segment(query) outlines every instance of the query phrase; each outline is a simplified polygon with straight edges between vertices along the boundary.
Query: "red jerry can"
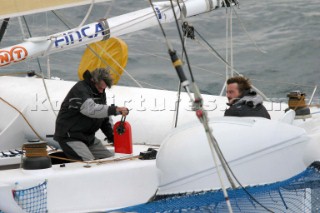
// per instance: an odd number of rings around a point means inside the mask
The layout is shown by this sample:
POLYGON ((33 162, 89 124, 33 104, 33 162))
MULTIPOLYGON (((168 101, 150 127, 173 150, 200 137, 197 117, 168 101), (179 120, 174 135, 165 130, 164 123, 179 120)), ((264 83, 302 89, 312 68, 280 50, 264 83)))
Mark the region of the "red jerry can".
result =
POLYGON ((115 153, 132 154, 133 150, 132 149, 132 135, 131 126, 127 121, 126 123, 125 118, 124 115, 121 119, 121 121, 116 122, 116 123, 113 128, 114 136, 114 143, 115 153))

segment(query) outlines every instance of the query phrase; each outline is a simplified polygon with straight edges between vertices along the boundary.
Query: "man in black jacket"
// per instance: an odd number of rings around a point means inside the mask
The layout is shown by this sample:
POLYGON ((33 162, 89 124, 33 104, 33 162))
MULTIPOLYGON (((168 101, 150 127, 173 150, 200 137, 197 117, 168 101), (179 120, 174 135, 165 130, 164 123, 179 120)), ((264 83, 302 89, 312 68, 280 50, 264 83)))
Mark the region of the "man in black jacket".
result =
POLYGON ((246 117, 250 116, 255 117, 262 117, 270 119, 270 116, 266 109, 263 105, 263 101, 262 97, 255 92, 252 88, 250 81, 246 78, 241 76, 238 76, 227 79, 227 95, 228 101, 227 105, 231 107, 225 111, 225 116, 233 116, 246 117))
POLYGON ((107 136, 108 142, 113 143, 113 138, 112 119, 108 116, 121 114, 125 117, 128 113, 128 109, 125 107, 117 107, 113 105, 109 106, 106 105, 106 95, 105 90, 107 86, 109 89, 112 85, 112 79, 108 70, 103 68, 99 68, 91 72, 87 71, 83 74, 84 80, 77 82, 71 89, 64 100, 56 120, 56 127, 54 136, 54 140, 58 141, 62 149, 68 158, 78 160, 86 161, 110 157, 114 155, 114 153, 105 148, 101 141, 95 137, 95 133, 100 129, 107 136))

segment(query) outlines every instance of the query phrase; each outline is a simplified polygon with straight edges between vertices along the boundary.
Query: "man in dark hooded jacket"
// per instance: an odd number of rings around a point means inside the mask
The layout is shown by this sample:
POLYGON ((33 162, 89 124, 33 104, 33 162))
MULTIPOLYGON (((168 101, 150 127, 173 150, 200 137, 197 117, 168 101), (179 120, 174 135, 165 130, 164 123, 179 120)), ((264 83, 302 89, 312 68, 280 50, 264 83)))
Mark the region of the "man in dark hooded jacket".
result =
POLYGON ((227 79, 227 97, 229 102, 226 104, 230 106, 225 112, 224 116, 229 116, 250 117, 248 116, 257 117, 262 117, 270 119, 270 116, 266 109, 263 105, 263 101, 262 97, 253 90, 251 85, 249 79, 241 76, 238 76, 227 79))
POLYGON ((77 82, 71 89, 64 100, 56 120, 56 127, 54 136, 54 140, 58 141, 62 149, 68 158, 78 160, 86 161, 110 157, 114 155, 114 153, 105 148, 101 141, 95 137, 95 134, 100 128, 106 136, 109 142, 113 143, 112 119, 108 116, 121 114, 125 117, 128 113, 128 109, 125 107, 117 107, 113 105, 109 106, 106 105, 106 95, 105 91, 106 87, 110 88, 112 85, 112 79, 108 70, 103 68, 98 68, 92 72, 86 71, 83 76, 84 80, 77 82))

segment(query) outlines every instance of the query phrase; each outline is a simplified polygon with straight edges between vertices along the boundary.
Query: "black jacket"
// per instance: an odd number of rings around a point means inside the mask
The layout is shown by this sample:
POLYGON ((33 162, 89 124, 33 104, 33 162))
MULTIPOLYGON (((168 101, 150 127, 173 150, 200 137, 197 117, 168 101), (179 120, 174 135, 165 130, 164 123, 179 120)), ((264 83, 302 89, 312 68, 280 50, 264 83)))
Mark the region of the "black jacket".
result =
POLYGON ((224 115, 227 116, 252 117, 262 117, 270 119, 270 116, 266 109, 263 105, 262 103, 263 101, 262 97, 252 90, 246 90, 245 92, 244 90, 242 97, 237 100, 232 104, 227 104, 231 107, 230 108, 226 110, 224 115))
POLYGON ((81 141, 89 145, 93 143, 95 136, 96 131, 101 129, 103 133, 107 136, 108 140, 113 142, 113 132, 111 123, 108 116, 112 115, 116 115, 116 108, 114 105, 107 107, 106 104, 106 96, 105 92, 99 93, 95 86, 91 80, 91 75, 88 70, 84 75, 84 80, 76 83, 71 89, 64 100, 56 120, 56 126, 55 130, 54 139, 60 143, 62 142, 75 141, 81 141), (81 110, 86 101, 90 99, 91 103, 91 111, 93 106, 97 107, 98 106, 105 111, 100 111, 100 114, 103 113, 103 116, 98 117, 94 117, 94 111, 91 112, 93 115, 90 117, 84 114, 81 110))

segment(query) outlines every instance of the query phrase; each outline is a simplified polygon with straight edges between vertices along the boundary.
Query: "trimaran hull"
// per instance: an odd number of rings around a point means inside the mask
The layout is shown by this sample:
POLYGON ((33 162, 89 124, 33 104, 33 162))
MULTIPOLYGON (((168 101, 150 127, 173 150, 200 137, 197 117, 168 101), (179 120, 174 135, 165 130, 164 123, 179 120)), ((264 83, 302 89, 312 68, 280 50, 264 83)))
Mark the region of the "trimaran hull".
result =
MULTIPOLYGON (((29 170, 17 169, 0 172, 0 201, 0 209, 9 212, 23 212, 13 199, 11 190, 31 187, 46 182, 47 208, 48 212, 77 212, 100 211, 128 206, 147 202, 156 193, 160 195, 216 189, 221 187, 221 183, 217 178, 212 156, 209 150, 206 136, 194 112, 190 110, 188 95, 182 93, 179 114, 178 128, 173 129, 177 97, 175 92, 115 86, 109 93, 108 104, 127 105, 131 110, 128 120, 132 126, 134 143, 160 146, 157 160, 129 160, 99 164, 92 164, 90 168, 84 167, 84 163, 70 163, 63 165, 55 165, 51 168, 42 170, 29 170)), ((250 185, 280 181, 299 173, 320 156, 319 149, 320 134, 317 128, 318 116, 304 120, 294 121, 290 113, 284 114, 285 105, 267 102, 266 106, 269 110, 273 120, 258 118, 222 118, 226 101, 225 97, 203 95, 204 103, 210 119, 210 124, 226 159, 243 184, 250 185)), ((58 110, 63 99, 75 82, 52 80, 45 80, 52 105, 51 106, 41 79, 27 78, 0 77, 0 112, 2 119, 0 123, 0 150, 18 149, 29 139, 36 138, 35 130, 44 139, 50 142, 55 142, 48 136, 54 134, 55 115, 54 111, 58 110), (20 114, 24 114, 25 120, 20 114), (35 131, 31 130, 31 125, 35 131)), ((157 21, 150 7, 140 11, 84 26, 44 38, 31 39, 21 44, 0 50, 0 67, 78 46, 156 25, 157 21)), ((187 1, 182 5, 185 17, 209 11, 221 6, 221 1, 204 1, 187 1)), ((169 2, 155 4, 158 19, 163 23, 173 21, 173 14, 169 2)), ((141 146, 134 146, 135 154, 142 150, 141 146)), ((223 182, 229 187, 228 180, 223 176, 223 182)), ((177 15, 181 15, 176 5, 177 15)), ((102 138, 101 132, 97 135, 102 138)))

